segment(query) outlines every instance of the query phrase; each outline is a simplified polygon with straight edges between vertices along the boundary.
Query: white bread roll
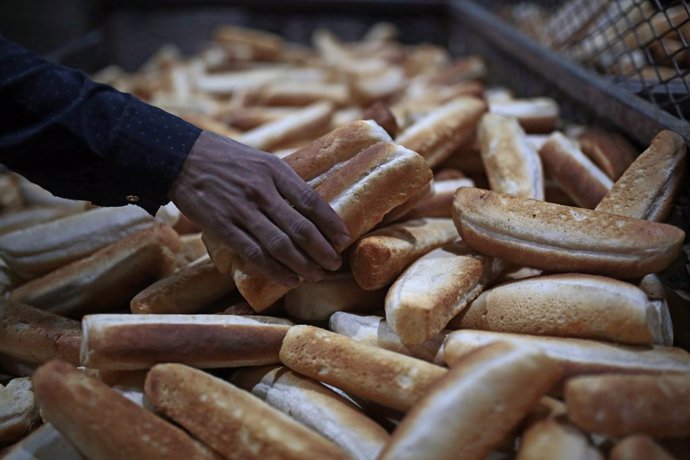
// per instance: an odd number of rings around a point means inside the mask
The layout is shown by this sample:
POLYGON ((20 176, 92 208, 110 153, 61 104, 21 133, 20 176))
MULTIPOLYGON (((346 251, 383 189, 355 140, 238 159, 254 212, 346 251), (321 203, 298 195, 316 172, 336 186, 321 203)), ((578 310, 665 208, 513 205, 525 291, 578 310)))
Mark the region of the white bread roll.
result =
POLYGON ((534 348, 500 344, 496 344, 477 351, 455 364, 447 374, 436 382, 429 391, 406 416, 394 432, 392 440, 380 458, 384 460, 398 460, 428 458, 447 460, 460 458, 470 460, 482 460, 495 448, 499 446, 503 440, 537 402, 561 377, 561 369, 558 364, 534 348))
POLYGON ((103 370, 124 370, 147 369, 160 362, 179 362, 202 368, 233 367, 278 363, 278 353, 284 336, 292 323, 287 320, 269 317, 224 315, 170 315, 102 314, 85 316, 82 321, 83 337, 81 352, 82 365, 103 370))
POLYGON ((444 365, 442 349, 443 342, 448 332, 444 330, 427 341, 418 345, 404 345, 396 333, 381 316, 367 316, 357 315, 345 312, 336 312, 329 318, 329 329, 334 332, 346 336, 359 342, 421 359, 439 365, 444 365))
POLYGON ((540 335, 607 340, 615 342, 642 345, 660 344, 670 346, 673 342, 673 333, 670 314, 666 305, 651 302, 643 291, 634 285, 613 279, 594 275, 574 274, 561 274, 535 277, 504 284, 485 291, 448 324, 451 329, 472 329, 540 335))
POLYGON ((501 260, 483 256, 472 251, 459 240, 445 245, 428 253, 411 264, 393 284, 387 293, 385 305, 386 321, 405 344, 414 345, 420 344, 430 339, 446 327, 447 323, 480 294, 487 284, 496 278, 505 267, 501 260))
POLYGON ((643 347, 625 346, 583 339, 558 338, 471 330, 459 330, 449 334, 444 344, 444 360, 451 365, 458 361, 466 354, 480 347, 499 342, 506 342, 518 345, 522 344, 536 347, 553 359, 563 363, 566 377, 591 374, 612 373, 643 374, 690 373, 690 354, 682 349, 662 346, 643 347))
POLYGON ((565 206, 472 188, 460 188, 456 193, 453 212, 453 218, 464 241, 467 245, 484 254, 499 257, 513 263, 551 271, 591 273, 626 278, 632 278, 661 270, 669 265, 680 252, 684 235, 683 231, 674 226, 584 209, 565 206))
POLYGON ((180 242, 177 233, 170 227, 164 224, 156 224, 109 245, 83 259, 75 261, 15 289, 10 296, 13 300, 21 301, 58 314, 77 317, 87 313, 95 313, 108 311, 128 305, 133 296, 147 286, 174 271, 180 242))
POLYGON ((27 278, 34 278, 73 261, 87 256, 95 251, 134 233, 154 225, 156 221, 142 209, 136 206, 130 205, 119 208, 101 208, 69 216, 29 228, 9 233, 0 237, 0 256, 11 269, 27 278))
POLYGON ((415 260, 434 249, 457 238, 457 231, 451 219, 429 218, 407 221, 380 228, 363 236, 355 243, 350 251, 350 265, 354 278, 359 286, 367 290, 374 290, 387 286, 415 260))
POLYGON ((87 458, 107 460, 120 460, 124 458, 135 460, 149 460, 154 458, 179 459, 219 459, 217 455, 179 428, 140 407, 104 384, 63 362, 55 360, 44 365, 37 370, 33 378, 34 389, 41 406, 42 415, 87 458))
POLYGON ((280 361, 295 371, 341 389, 356 396, 402 411, 408 410, 419 398, 423 396, 433 382, 446 373, 446 369, 423 361, 386 350, 363 344, 335 333, 311 326, 300 325, 290 328, 284 340, 280 352, 280 361))
POLYGON ((275 459, 303 459, 310 456, 337 460, 350 458, 347 454, 330 441, 262 401, 252 394, 202 371, 179 364, 159 364, 148 372, 145 385, 146 398, 156 410, 173 420, 228 459, 264 460, 275 459))
POLYGON ((482 117, 477 130, 477 136, 483 163, 492 190, 502 193, 522 196, 535 199, 544 199, 544 175, 540 158, 537 152, 527 141, 525 134, 516 119, 491 113, 487 113, 482 117))
POLYGON ((557 104, 553 99, 540 97, 540 98, 493 101, 489 104, 489 112, 500 115, 510 117, 517 118, 524 130, 528 133, 547 133, 553 131, 558 123, 559 115, 559 108, 557 104))
POLYGON ((670 437, 681 438, 690 436, 690 374, 657 376, 645 375, 605 375, 578 377, 567 381, 565 387, 565 399, 569 418, 577 425, 585 430, 619 438, 635 434, 643 434, 661 438, 670 437))
POLYGON ((248 391, 277 409, 324 436, 340 447, 354 459, 366 460, 376 458, 385 445, 390 439, 390 435, 379 425, 364 415, 359 408, 343 397, 316 381, 296 373, 284 367, 275 367, 242 368, 233 374, 231 382, 248 391))
POLYGON ((677 195, 681 189, 684 182, 687 160, 686 145, 682 137, 671 131, 663 130, 652 141, 648 149, 643 152, 630 166, 616 182, 608 193, 603 198, 595 210, 659 222, 664 222, 670 213, 677 195))

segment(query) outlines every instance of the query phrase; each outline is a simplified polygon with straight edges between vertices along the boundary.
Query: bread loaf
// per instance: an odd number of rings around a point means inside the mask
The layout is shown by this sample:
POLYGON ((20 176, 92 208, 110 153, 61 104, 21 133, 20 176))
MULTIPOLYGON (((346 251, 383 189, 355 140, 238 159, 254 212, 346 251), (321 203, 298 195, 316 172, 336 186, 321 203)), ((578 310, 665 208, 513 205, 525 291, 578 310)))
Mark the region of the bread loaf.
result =
POLYGON ((653 304, 642 290, 631 284, 609 278, 594 275, 572 274, 562 274, 530 278, 501 285, 485 291, 448 324, 451 329, 478 329, 499 332, 509 332, 540 335, 607 340, 622 343, 645 345, 657 344, 673 345, 673 334, 670 315, 665 305, 653 304))
POLYGON ((165 458, 170 459, 218 459, 219 457, 209 449, 192 438, 182 430, 137 405, 104 384, 61 361, 51 361, 37 370, 33 379, 34 388, 40 404, 43 416, 87 458, 108 460, 165 458))
POLYGON ((633 161, 637 155, 635 148, 622 136, 615 132, 609 132, 594 128, 585 128, 576 135, 577 142, 584 153, 610 178, 615 181, 620 177, 633 161))
POLYGON ((607 373, 647 374, 686 373, 690 372, 690 354, 679 348, 657 346, 647 347, 618 345, 590 340, 565 338, 545 337, 507 333, 467 330, 459 330, 450 333, 444 344, 444 356, 447 363, 452 365, 474 349, 498 342, 506 342, 518 345, 522 344, 536 347, 553 359, 563 363, 566 377, 571 376, 607 373))
POLYGON ((280 353, 281 362, 296 372, 337 387, 356 396, 402 411, 408 410, 421 397, 426 393, 432 383, 446 373, 446 369, 426 362, 390 351, 363 344, 338 334, 310 326, 301 325, 290 328, 283 342, 280 353))
POLYGON ((243 368, 233 374, 231 382, 239 387, 249 391, 262 400, 327 438, 340 447, 354 459, 366 460, 376 458, 390 438, 389 434, 379 425, 364 415, 359 408, 343 397, 316 381, 296 373, 284 367, 271 367, 243 368))
POLYGON ((482 460, 503 441, 505 437, 520 421, 543 394, 547 392, 561 376, 560 366, 536 349, 505 344, 495 344, 475 352, 456 363, 446 375, 439 379, 406 416, 394 432, 392 440, 381 456, 381 460, 397 460, 426 458, 482 460))
POLYGON ((375 290, 388 285, 413 262, 426 253, 457 238, 457 232, 451 219, 443 219, 429 218, 407 221, 381 228, 365 235, 355 243, 350 251, 350 264, 353 275, 358 285, 367 290, 375 290))
POLYGON ((456 193, 453 218, 465 243, 481 253, 502 258, 513 263, 546 270, 564 272, 569 271, 591 273, 626 278, 632 278, 661 270, 669 265, 678 254, 684 237, 684 232, 675 227, 611 214, 538 201, 472 188, 461 188, 456 193))
POLYGON ((81 361, 84 366, 105 370, 147 369, 160 362, 179 362, 202 368, 235 367, 276 363, 281 343, 291 323, 287 320, 255 316, 215 315, 170 315, 102 314, 85 316, 82 322, 84 335, 81 352, 81 361))
POLYGON ((270 406, 251 394, 204 372, 179 364, 158 364, 148 373, 145 386, 146 397, 155 409, 180 425, 228 459, 302 459, 307 457, 335 459, 348 459, 348 455, 335 445, 317 433, 293 420, 288 416, 270 406))
POLYGON ((439 179, 432 182, 432 186, 431 195, 421 200, 406 214, 402 217, 406 220, 429 217, 444 218, 450 218, 452 214, 452 205, 456 189, 463 187, 474 187, 474 180, 467 178, 457 178, 444 180, 439 179))
POLYGON ((559 114, 559 108, 556 102, 552 99, 540 97, 542 98, 522 99, 517 99, 498 101, 492 101, 489 105, 489 112, 500 115, 510 117, 517 118, 524 130, 528 133, 548 133, 554 130, 558 122, 559 114))
POLYGON ((564 415, 552 415, 535 423, 523 432, 518 453, 516 460, 538 460, 546 458, 569 458, 581 460, 604 460, 603 455, 589 442, 588 435, 570 423, 564 415))

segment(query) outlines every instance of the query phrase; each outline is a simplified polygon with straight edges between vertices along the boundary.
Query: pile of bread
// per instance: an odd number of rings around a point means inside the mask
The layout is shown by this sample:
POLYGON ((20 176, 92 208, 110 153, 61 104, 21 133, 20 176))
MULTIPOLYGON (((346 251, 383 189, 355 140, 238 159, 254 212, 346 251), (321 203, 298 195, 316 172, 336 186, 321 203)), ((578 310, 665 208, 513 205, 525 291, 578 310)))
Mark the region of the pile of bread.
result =
POLYGON ((641 155, 618 134, 589 127, 565 127, 553 99, 517 99, 506 89, 484 89, 485 64, 477 56, 452 60, 443 49, 429 45, 403 46, 390 25, 377 25, 358 43, 343 43, 325 30, 314 34, 314 49, 295 47, 268 33, 231 27, 220 29, 204 53, 186 60, 165 50, 134 75, 108 69, 109 80, 208 128, 279 155, 330 204, 349 228, 352 244, 341 248, 345 267, 321 280, 289 289, 255 273, 224 244, 194 231, 194 226, 168 206, 155 219, 136 207, 100 208, 50 197, 8 173, 0 184, 0 249, 5 297, 0 304, 0 363, 7 385, 0 388, 0 439, 8 459, 190 459, 194 458, 473 459, 493 458, 668 459, 690 450, 690 354, 674 345, 672 319, 687 329, 687 303, 663 286, 656 273, 671 265, 683 251, 684 231, 664 223, 684 180, 686 145, 678 134, 662 131, 641 155))

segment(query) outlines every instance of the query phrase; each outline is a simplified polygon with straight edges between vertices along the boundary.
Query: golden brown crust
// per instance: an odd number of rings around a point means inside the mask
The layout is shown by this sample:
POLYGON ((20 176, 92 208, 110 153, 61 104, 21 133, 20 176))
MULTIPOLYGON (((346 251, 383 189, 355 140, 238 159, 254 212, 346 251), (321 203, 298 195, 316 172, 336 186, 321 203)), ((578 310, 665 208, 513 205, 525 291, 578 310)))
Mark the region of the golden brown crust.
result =
POLYGON ((569 422, 564 415, 562 416, 550 416, 533 424, 522 434, 519 451, 516 460, 538 460, 546 458, 570 458, 580 460, 603 460, 603 455, 590 443, 587 435, 569 422))
POLYGON ((350 264, 353 275, 359 286, 367 290, 373 290, 381 288, 389 284, 406 268, 415 260, 430 251, 457 238, 457 232, 451 219, 438 219, 431 218, 410 220, 376 230, 362 237, 355 243, 350 252, 350 264))
POLYGON ((431 167, 436 166, 448 157, 461 145, 468 141, 474 134, 481 115, 487 110, 486 104, 479 99, 469 97, 456 99, 433 111, 413 125, 406 129, 396 137, 395 142, 400 144, 422 155, 431 167))
POLYGON ((569 418, 577 425, 586 430, 618 438, 634 434, 644 434, 654 437, 690 437, 690 375, 649 376, 645 375, 600 375, 574 378, 568 381, 565 386, 565 398, 569 418))
POLYGON ((494 448, 498 447, 544 393, 550 389, 562 375, 560 366, 537 350, 505 344, 495 344, 472 353, 454 366, 447 374, 436 382, 429 391, 405 417, 394 433, 392 440, 380 458, 384 460, 398 460, 428 458, 447 460, 460 458, 474 460, 484 459, 494 448))
POLYGON ((231 382, 239 387, 247 390, 264 401, 329 439, 351 455, 355 459, 364 460, 376 458, 385 445, 390 439, 390 435, 379 425, 362 413, 360 409, 344 397, 329 389, 317 381, 296 373, 284 367, 267 366, 241 369, 233 374, 231 382))
POLYGON ((203 368, 228 367, 269 364, 278 362, 278 352, 290 323, 276 324, 266 321, 261 317, 222 315, 151 315, 109 314, 86 316, 83 320, 84 337, 81 354, 82 364, 88 367, 113 370, 146 369, 160 362, 179 362, 203 368))
POLYGON ((181 425, 225 457, 231 459, 301 459, 309 457, 335 459, 348 459, 348 455, 331 442, 249 393, 202 371, 178 364, 160 364, 151 369, 146 379, 145 392, 147 398, 157 410, 181 425))
POLYGON ((87 376, 73 367, 61 361, 51 361, 37 370, 33 378, 35 392, 40 402, 43 416, 88 458, 108 460, 165 458, 170 459, 218 459, 211 450, 191 438, 185 432, 135 404, 97 380, 87 376))
POLYGON ((540 335, 607 340, 615 342, 641 345, 662 344, 671 345, 672 339, 663 343, 673 331, 661 331, 664 326, 670 326, 670 317, 667 308, 656 309, 644 292, 634 285, 606 277, 580 274, 562 274, 534 277, 504 284, 485 291, 448 324, 450 329, 472 329, 540 335))
POLYGON ((637 346, 626 346, 590 340, 534 336, 530 335, 469 330, 459 330, 449 334, 444 344, 444 354, 446 362, 452 365, 474 349, 497 342, 506 342, 518 345, 526 345, 536 347, 549 356, 563 364, 566 377, 582 375, 608 373, 643 374, 690 373, 690 354, 679 348, 656 346, 649 347, 637 346))
POLYGON ((390 136, 396 136, 399 129, 395 117, 386 104, 381 101, 378 101, 365 109, 362 115, 362 120, 367 120, 371 119, 384 129, 390 136))
POLYGON ((32 363, 43 363, 56 358, 75 364, 79 364, 79 350, 81 343, 81 327, 80 322, 66 318, 26 305, 6 299, 0 302, 0 336, 4 339, 0 340, 0 353, 23 362, 32 363))
POLYGON ((455 191, 461 187, 472 187, 475 185, 473 180, 466 177, 442 179, 440 174, 435 174, 435 179, 432 184, 432 192, 430 196, 425 198, 416 204, 408 213, 403 216, 405 220, 430 217, 439 218, 452 218, 452 204, 454 199, 455 191))
POLYGON ((188 266, 152 284, 136 295, 130 302, 130 307, 133 313, 166 313, 170 314, 195 313, 209 306, 235 290, 234 282, 230 276, 219 273, 214 264, 209 260, 188 266))
POLYGON ((71 263, 19 287, 12 292, 11 298, 63 315, 80 316, 86 313, 94 313, 111 310, 128 304, 132 297, 143 288, 174 271, 176 254, 179 250, 179 237, 172 228, 164 224, 159 224, 127 237, 100 250, 88 257, 71 263))
POLYGON ((604 131, 600 129, 590 127, 585 129, 577 135, 577 140, 583 152, 590 158, 614 181, 618 179, 630 165, 634 160, 637 155, 636 149, 621 135, 612 131, 604 131))
POLYGON ((407 410, 426 392, 431 383, 447 372, 444 368, 423 361, 386 350, 359 343, 349 338, 325 330, 310 326, 293 326, 288 332, 283 342, 280 353, 281 362, 297 372, 340 388, 349 393, 398 410, 407 410))
POLYGON ((597 206, 596 210, 636 218, 661 222, 665 221, 671 210, 676 197, 684 182, 687 159, 685 143, 681 137, 674 132, 665 130, 660 132, 652 141, 648 149, 639 156, 618 180, 597 206))
POLYGON ((632 278, 661 270, 669 265, 681 250, 684 232, 673 226, 583 209, 526 199, 474 188, 461 188, 456 193, 453 218, 465 243, 481 253, 499 257, 517 264, 552 271, 566 271, 592 273, 625 278, 632 278))
POLYGON ((593 210, 613 185, 611 179, 580 151, 577 145, 559 132, 554 132, 539 150, 539 154, 544 164, 544 169, 579 206, 593 210))

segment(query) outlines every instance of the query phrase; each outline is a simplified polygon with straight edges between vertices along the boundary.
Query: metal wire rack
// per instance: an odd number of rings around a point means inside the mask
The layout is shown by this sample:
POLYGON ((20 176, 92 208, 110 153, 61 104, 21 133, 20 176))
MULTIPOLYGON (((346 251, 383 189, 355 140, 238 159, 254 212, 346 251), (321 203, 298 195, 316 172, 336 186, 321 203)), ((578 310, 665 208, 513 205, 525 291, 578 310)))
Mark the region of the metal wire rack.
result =
POLYGON ((494 9, 514 24, 522 31, 546 46, 586 68, 604 75, 610 82, 647 100, 681 120, 690 121, 690 3, 685 0, 666 2, 658 0, 571 0, 566 2, 549 2, 537 5, 520 2, 493 2, 494 9))

